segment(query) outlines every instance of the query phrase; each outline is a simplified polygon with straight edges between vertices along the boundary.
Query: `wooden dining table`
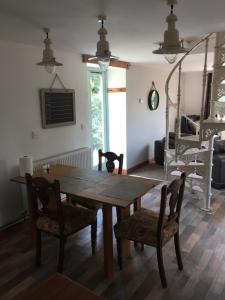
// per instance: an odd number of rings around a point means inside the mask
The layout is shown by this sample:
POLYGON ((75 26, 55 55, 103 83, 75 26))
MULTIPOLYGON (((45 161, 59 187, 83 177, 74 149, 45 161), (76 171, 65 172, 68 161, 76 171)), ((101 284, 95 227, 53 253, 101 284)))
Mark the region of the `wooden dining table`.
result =
MULTIPOLYGON (((141 205, 141 197, 149 191, 155 186, 160 183, 160 181, 138 177, 121 175, 88 169, 83 169, 66 165, 57 165, 51 165, 48 173, 44 170, 35 171, 33 175, 35 177, 43 177, 51 181, 55 180, 55 179, 60 181, 60 188, 61 192, 71 196, 82 198, 87 200, 101 203, 103 212, 103 232, 104 254, 104 269, 105 277, 110 278, 113 276, 113 224, 112 207, 116 207, 118 212, 118 221, 130 215, 130 207, 132 203, 136 211, 141 205)), ((130 252, 130 241, 123 241, 123 251, 122 255, 125 257, 129 256, 130 252)), ((19 176, 10 180, 22 184, 26 184, 26 180, 25 177, 19 176)))

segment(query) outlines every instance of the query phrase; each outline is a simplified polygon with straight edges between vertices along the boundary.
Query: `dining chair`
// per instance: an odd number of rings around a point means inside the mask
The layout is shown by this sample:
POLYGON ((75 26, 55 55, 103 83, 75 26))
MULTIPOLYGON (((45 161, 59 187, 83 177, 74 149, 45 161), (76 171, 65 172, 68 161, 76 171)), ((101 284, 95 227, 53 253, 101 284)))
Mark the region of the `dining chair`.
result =
POLYGON ((98 151, 99 164, 98 162, 98 170, 101 171, 102 171, 103 162, 102 161, 104 157, 106 160, 106 168, 109 173, 113 173, 115 169, 115 161, 118 161, 119 165, 118 164, 118 169, 117 173, 121 175, 122 173, 123 163, 123 159, 124 155, 123 154, 117 155, 113 152, 105 152, 104 154, 100 148, 98 151))
POLYGON ((58 180, 56 180, 52 183, 46 179, 41 177, 33 177, 29 174, 26 174, 27 187, 30 216, 32 224, 35 224, 36 236, 35 240, 36 248, 36 265, 40 267, 41 261, 41 249, 42 245, 41 238, 42 232, 52 235, 59 239, 58 272, 62 273, 63 269, 64 251, 64 247, 68 236, 69 236, 90 225, 91 225, 91 234, 92 256, 95 251, 97 226, 96 211, 91 210, 80 207, 75 207, 68 203, 61 201, 60 192, 60 184, 58 180))
MULTIPOLYGON (((123 162, 123 154, 121 154, 118 156, 113 152, 107 152, 103 153, 102 150, 98 150, 98 171, 102 171, 103 167, 103 158, 107 159, 106 160, 106 168, 107 172, 112 173, 115 171, 115 161, 117 161, 119 162, 117 174, 122 174, 123 162)), ((81 205, 82 206, 96 211, 96 212, 102 207, 101 204, 102 203, 97 203, 93 201, 85 200, 87 199, 82 199, 78 197, 73 196, 71 199, 72 204, 76 205, 77 204, 81 205)))
POLYGON ((183 266, 180 249, 179 234, 179 222, 181 209, 183 198, 186 176, 183 172, 179 178, 174 180, 168 185, 163 185, 161 192, 161 200, 159 213, 145 208, 141 208, 132 215, 125 219, 120 221, 114 226, 114 230, 117 242, 118 262, 121 270, 123 266, 122 257, 122 239, 125 239, 148 245, 156 248, 157 254, 158 265, 161 282, 163 288, 167 288, 167 282, 164 268, 162 250, 163 246, 174 236, 175 249, 179 271, 183 269, 183 266))

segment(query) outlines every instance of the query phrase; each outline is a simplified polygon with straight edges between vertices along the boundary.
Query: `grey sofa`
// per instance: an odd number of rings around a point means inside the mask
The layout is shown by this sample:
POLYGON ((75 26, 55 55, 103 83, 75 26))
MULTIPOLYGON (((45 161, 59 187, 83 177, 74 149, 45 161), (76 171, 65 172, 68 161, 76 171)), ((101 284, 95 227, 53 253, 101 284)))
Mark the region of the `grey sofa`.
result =
POLYGON ((212 175, 212 186, 217 189, 220 189, 225 188, 225 140, 215 139, 214 144, 213 162, 212 175))

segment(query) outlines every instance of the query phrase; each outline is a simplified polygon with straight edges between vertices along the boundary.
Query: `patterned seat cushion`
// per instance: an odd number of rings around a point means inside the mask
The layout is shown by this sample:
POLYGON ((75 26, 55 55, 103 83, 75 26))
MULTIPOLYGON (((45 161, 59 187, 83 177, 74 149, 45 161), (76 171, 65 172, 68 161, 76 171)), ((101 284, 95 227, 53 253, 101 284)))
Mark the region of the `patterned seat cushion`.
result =
MULTIPOLYGON (((143 243, 152 246, 157 247, 157 235, 158 219, 159 215, 155 212, 147 209, 142 208, 136 212, 131 216, 123 220, 115 225, 114 229, 116 237, 134 241, 143 243)), ((178 225, 175 221, 163 228, 163 246, 178 230, 178 225)))
MULTIPOLYGON (((66 236, 83 228, 93 223, 96 219, 96 213, 95 211, 79 207, 75 207, 67 203, 62 203, 64 218, 65 221, 64 234, 66 236)), ((56 213, 54 211, 49 215, 44 215, 44 214, 39 216, 36 223, 38 229, 51 233, 55 235, 59 235, 60 234, 59 229, 59 223, 56 217, 56 213)))
POLYGON ((86 208, 94 210, 98 210, 98 209, 102 208, 102 207, 101 203, 98 203, 94 201, 90 200, 77 197, 73 196, 71 199, 71 203, 75 205, 78 204, 81 206, 85 207, 86 208))

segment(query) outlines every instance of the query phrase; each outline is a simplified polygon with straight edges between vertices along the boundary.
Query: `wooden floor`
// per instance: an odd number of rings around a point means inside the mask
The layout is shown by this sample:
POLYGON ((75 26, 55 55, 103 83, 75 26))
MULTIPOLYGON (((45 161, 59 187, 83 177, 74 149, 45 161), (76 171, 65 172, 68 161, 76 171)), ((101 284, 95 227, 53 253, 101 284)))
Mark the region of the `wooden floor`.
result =
MULTIPOLYGON (((181 244, 184 267, 182 272, 178 271, 175 257, 173 241, 169 242, 164 249, 164 259, 168 285, 168 289, 162 289, 158 273, 155 249, 146 246, 144 251, 132 249, 132 256, 125 261, 124 270, 119 272, 116 262, 116 251, 114 247, 114 263, 115 275, 112 280, 105 280, 103 274, 103 260, 101 211, 98 215, 98 243, 96 255, 91 257, 90 230, 86 229, 69 239, 65 251, 65 269, 64 274, 87 287, 107 299, 139 299, 199 299, 225 299, 225 192, 220 192, 213 200, 213 206, 216 211, 213 215, 208 215, 198 209, 198 201, 191 198, 189 194, 185 194, 185 201, 183 206, 181 228, 181 244)), ((58 240, 48 237, 44 238, 43 257, 43 265, 37 269, 34 264, 34 254, 27 224, 23 223, 0 233, 0 299, 18 299, 39 282, 56 271, 58 244, 58 240)), ((158 193, 156 192, 144 198, 143 206, 148 207, 157 206, 158 193)))

